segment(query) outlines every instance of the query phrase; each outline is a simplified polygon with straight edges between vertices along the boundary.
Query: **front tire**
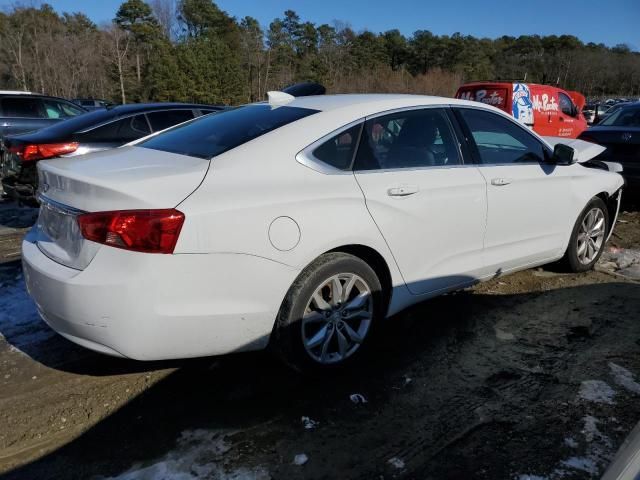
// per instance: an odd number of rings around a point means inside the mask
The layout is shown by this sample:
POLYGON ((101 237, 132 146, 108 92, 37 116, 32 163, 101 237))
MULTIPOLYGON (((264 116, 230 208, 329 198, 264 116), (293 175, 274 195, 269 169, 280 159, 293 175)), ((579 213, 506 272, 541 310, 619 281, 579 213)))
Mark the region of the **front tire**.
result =
POLYGON ((325 369, 345 364, 361 353, 370 337, 373 326, 384 314, 384 298, 379 278, 370 266, 360 258, 341 252, 331 252, 321 256, 309 265, 297 278, 286 295, 277 318, 272 343, 276 350, 288 364, 299 370, 325 369))
POLYGON ((600 257, 603 252, 609 228, 609 214, 606 205, 602 199, 595 196, 587 205, 579 216, 573 230, 564 260, 570 271, 575 272, 584 272, 592 269, 600 257))

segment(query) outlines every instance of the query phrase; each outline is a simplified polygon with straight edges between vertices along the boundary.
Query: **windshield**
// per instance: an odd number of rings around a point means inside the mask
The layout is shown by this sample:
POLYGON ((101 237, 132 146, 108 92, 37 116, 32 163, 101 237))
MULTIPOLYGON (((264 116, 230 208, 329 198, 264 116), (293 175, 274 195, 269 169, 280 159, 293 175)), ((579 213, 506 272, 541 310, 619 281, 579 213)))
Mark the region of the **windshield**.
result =
POLYGON ((209 159, 276 129, 300 119, 318 112, 317 110, 286 106, 274 108, 267 104, 255 104, 235 108, 203 117, 194 121, 178 126, 138 144, 141 147, 196 157, 205 159, 209 159))
POLYGON ((616 109, 615 111, 603 119, 600 123, 600 125, 605 126, 630 127, 640 127, 640 106, 633 106, 631 107, 624 107, 616 109))

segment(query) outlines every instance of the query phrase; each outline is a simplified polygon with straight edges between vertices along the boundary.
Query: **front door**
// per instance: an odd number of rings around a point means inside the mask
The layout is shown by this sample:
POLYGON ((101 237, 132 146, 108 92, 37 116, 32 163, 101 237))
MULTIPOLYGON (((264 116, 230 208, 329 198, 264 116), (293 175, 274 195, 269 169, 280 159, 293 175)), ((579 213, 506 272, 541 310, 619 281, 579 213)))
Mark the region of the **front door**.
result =
POLYGON ((488 216, 484 247, 484 254, 488 275, 503 273, 513 269, 544 261, 562 254, 566 246, 567 231, 572 227, 575 220, 568 194, 571 187, 571 169, 544 162, 550 154, 548 147, 521 125, 502 115, 484 110, 455 107, 456 115, 462 122, 476 156, 479 168, 487 183, 488 216))
POLYGON ((459 148, 446 113, 446 107, 404 110, 367 119, 364 128, 354 166, 355 176, 365 196, 367 208, 388 244, 411 293, 422 294, 441 291, 473 283, 478 277, 483 265, 482 253, 486 216, 486 182, 476 166, 464 164, 459 148))

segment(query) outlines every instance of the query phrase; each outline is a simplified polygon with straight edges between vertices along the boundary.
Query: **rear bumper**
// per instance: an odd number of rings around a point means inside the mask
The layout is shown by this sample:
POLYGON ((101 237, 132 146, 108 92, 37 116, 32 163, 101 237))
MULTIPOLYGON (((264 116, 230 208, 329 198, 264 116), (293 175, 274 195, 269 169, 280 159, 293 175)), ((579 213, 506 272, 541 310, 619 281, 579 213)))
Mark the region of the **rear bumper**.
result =
POLYGON ((154 255, 129 252, 108 247, 101 248, 89 266, 83 271, 71 269, 55 262, 42 253, 27 235, 23 243, 23 266, 28 292, 34 300, 43 319, 53 329, 75 343, 99 352, 141 360, 154 360, 206 356, 263 348, 267 345, 280 304, 298 272, 290 267, 264 258, 239 254, 154 255))

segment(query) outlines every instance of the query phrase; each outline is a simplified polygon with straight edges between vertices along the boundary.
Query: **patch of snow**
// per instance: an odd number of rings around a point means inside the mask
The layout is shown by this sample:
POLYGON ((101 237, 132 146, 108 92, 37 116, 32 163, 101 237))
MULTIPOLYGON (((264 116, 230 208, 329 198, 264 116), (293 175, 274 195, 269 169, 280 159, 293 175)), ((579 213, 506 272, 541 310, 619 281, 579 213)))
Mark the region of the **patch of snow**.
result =
POLYGON ((512 333, 508 332, 496 327, 494 327, 495 333, 497 339, 503 341, 511 341, 515 340, 515 335, 512 333))
MULTIPOLYGON (((613 456, 613 445, 610 438, 603 434, 598 428, 599 420, 589 415, 583 418, 584 426, 581 431, 586 443, 586 449, 582 455, 573 455, 561 461, 559 466, 546 477, 531 475, 521 475, 514 477, 518 480, 560 480, 567 477, 574 478, 578 475, 581 477, 588 473, 588 478, 597 478, 609 463, 613 456)), ((567 437, 564 441, 565 445, 575 449, 579 446, 578 442, 572 437, 567 437)))
POLYGON ((0 283, 0 339, 4 338, 9 345, 12 351, 19 352, 31 346, 48 340, 56 335, 40 318, 35 305, 27 293, 22 278, 22 274, 18 274, 11 280, 6 280, 0 283))
POLYGON ((349 397, 352 402, 356 404, 363 404, 368 403, 366 399, 362 394, 357 393, 355 394, 351 394, 350 397, 349 397))
POLYGON ((314 429, 320 424, 316 421, 306 416, 301 416, 301 421, 305 429, 309 430, 314 429))
POLYGON ((182 432, 178 440, 176 449, 169 452, 161 459, 146 466, 141 464, 135 465, 127 471, 114 477, 101 477, 105 480, 205 480, 267 480, 271 478, 267 471, 262 467, 230 469, 224 465, 229 462, 225 457, 230 448, 225 439, 226 434, 219 431, 196 429, 182 432))
POLYGON ((633 373, 623 367, 618 365, 614 363, 609 363, 609 367, 612 375, 616 383, 624 388, 629 391, 636 394, 640 394, 640 384, 635 381, 633 373))
POLYGON ((301 466, 307 463, 309 459, 307 455, 303 453, 295 455, 293 464, 294 463, 296 465, 301 466))
POLYGON ((605 382, 598 380, 587 380, 582 382, 578 395, 578 397, 589 402, 613 405, 615 403, 613 399, 615 395, 615 391, 605 382))
POLYGON ((405 462, 401 459, 397 457, 393 457, 388 460, 389 464, 395 468, 399 470, 401 470, 405 468, 405 462))
POLYGON ((584 457, 570 457, 570 458, 561 462, 565 466, 575 470, 579 470, 588 473, 593 476, 597 475, 598 471, 598 468, 596 463, 593 459, 584 457))
POLYGON ((569 447, 572 448, 578 448, 578 442, 572 437, 568 437, 564 439, 564 444, 569 447))

